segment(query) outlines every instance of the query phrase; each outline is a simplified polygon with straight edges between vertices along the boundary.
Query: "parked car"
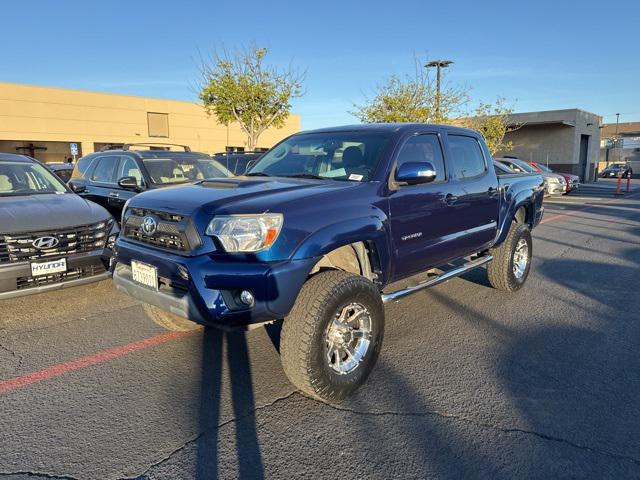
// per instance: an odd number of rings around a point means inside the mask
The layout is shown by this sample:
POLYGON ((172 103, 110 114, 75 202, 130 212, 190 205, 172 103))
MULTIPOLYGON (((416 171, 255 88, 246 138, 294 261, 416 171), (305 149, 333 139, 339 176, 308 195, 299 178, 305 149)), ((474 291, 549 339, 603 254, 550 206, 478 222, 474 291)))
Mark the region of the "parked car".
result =
POLYGON ((631 166, 627 163, 612 163, 600 173, 600 177, 607 178, 616 177, 620 176, 624 178, 632 177, 633 173, 631 166))
POLYGON ((508 167, 516 173, 537 173, 544 179, 546 195, 561 195, 566 193, 566 182, 563 176, 557 174, 538 171, 526 162, 517 158, 507 157, 494 159, 508 167))
POLYGON ((70 179, 74 169, 75 165, 72 163, 65 163, 59 162, 61 163, 46 163, 45 166, 51 170, 57 176, 64 182, 67 183, 70 179))
POLYGON ((492 161, 497 176, 512 175, 517 174, 512 169, 496 160, 492 161))
POLYGON ((234 152, 223 152, 214 154, 213 158, 223 165, 235 175, 244 175, 249 168, 256 163, 261 156, 266 152, 263 151, 238 151, 234 152))
POLYGON ((580 177, 576 175, 565 173, 559 172, 555 172, 547 166, 541 163, 535 162, 528 162, 535 170, 539 172, 554 173, 561 176, 565 179, 566 189, 566 194, 572 191, 578 189, 580 182, 580 177))
POLYGON ((364 382, 376 362, 384 332, 384 304, 486 264, 490 283, 497 288, 512 292, 522 287, 531 267, 532 240, 530 230, 538 224, 543 214, 543 179, 538 175, 514 175, 504 182, 497 176, 481 134, 457 127, 416 124, 376 124, 318 130, 292 135, 265 154, 245 176, 147 192, 132 198, 123 215, 123 233, 117 241, 114 285, 120 290, 147 303, 148 315, 167 328, 186 329, 194 322, 229 329, 284 319, 280 343, 281 360, 288 378, 306 394, 329 401, 342 400, 364 382), (394 291, 383 290, 394 281, 437 268, 442 269, 418 285, 394 291))
POLYGON ((62 181, 35 159, 22 155, 0 154, 0 299, 14 297, 98 281, 109 277, 114 242, 119 230, 117 223, 105 209, 76 195, 62 181))
POLYGON ((234 175, 217 161, 203 153, 192 152, 187 146, 178 146, 184 151, 172 151, 164 149, 144 150, 145 144, 129 144, 120 149, 98 152, 82 157, 77 163, 69 183, 72 189, 82 196, 101 205, 111 212, 115 218, 120 219, 123 207, 128 200, 142 191, 149 190, 212 178, 226 178, 234 175))

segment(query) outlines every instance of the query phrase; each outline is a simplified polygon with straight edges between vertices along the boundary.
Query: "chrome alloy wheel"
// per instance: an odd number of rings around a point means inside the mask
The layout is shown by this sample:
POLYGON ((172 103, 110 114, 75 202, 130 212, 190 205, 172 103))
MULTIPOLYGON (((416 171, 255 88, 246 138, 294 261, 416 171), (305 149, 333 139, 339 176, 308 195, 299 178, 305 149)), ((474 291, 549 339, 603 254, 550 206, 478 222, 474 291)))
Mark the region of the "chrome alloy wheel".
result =
POLYGON ((325 332, 325 357, 330 368, 339 374, 348 374, 355 370, 364 358, 369 348, 371 341, 371 316, 366 307, 358 303, 350 303, 342 308, 328 326, 325 332))
POLYGON ((513 256, 513 273, 516 279, 520 279, 523 277, 526 270, 529 259, 528 252, 529 254, 529 248, 526 239, 521 238, 518 242, 515 248, 513 256))

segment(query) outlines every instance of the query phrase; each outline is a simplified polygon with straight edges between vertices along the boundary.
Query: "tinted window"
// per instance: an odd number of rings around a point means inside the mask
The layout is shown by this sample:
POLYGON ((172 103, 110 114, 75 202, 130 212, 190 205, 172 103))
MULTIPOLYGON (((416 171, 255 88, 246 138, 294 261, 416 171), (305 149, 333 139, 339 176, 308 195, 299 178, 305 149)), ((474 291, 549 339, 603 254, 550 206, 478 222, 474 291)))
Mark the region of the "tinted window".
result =
POLYGON ((114 183, 115 172, 118 165, 119 156, 104 156, 106 157, 101 157, 96 160, 97 164, 91 176, 91 180, 96 182, 107 183, 114 183))
POLYGON ((95 157, 82 157, 77 162, 72 174, 71 179, 84 179, 87 171, 92 162, 95 157))
POLYGON ((137 164, 133 158, 127 156, 123 156, 120 161, 120 165, 118 169, 117 179, 125 177, 133 177, 136 179, 138 186, 143 186, 142 178, 142 174, 137 164))
POLYGON ((518 172, 536 173, 538 171, 530 165, 523 161, 519 159, 511 159, 504 162, 511 168, 518 172))
POLYGON ((409 162, 428 162, 432 163, 436 170, 437 175, 435 181, 442 181, 446 179, 444 161, 441 146, 437 135, 433 134, 423 134, 408 139, 404 144, 398 154, 397 161, 397 168, 403 164, 409 162))
POLYGON ((509 167, 499 162, 495 161, 493 162, 495 169, 497 175, 503 175, 512 174, 514 173, 509 167))
POLYGON ((486 171, 486 166, 483 154, 480 145, 476 139, 472 137, 450 134, 448 137, 453 159, 454 169, 457 177, 461 179, 477 177, 486 171))

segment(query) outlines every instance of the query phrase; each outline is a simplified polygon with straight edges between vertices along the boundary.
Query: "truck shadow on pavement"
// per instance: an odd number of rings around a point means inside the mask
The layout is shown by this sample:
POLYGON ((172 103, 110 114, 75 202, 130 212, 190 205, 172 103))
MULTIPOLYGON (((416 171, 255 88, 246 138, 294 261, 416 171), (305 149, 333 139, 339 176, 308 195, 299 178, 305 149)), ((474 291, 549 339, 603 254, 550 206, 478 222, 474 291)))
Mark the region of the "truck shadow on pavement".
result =
POLYGON ((200 435, 197 440, 197 453, 195 478, 199 480, 218 479, 218 431, 221 426, 220 421, 223 356, 223 344, 226 344, 226 362, 229 371, 233 417, 235 421, 235 443, 239 478, 263 478, 264 472, 255 420, 255 402, 251 369, 246 336, 245 332, 226 333, 213 328, 206 328, 203 333, 203 358, 201 380, 201 396, 199 408, 199 427, 200 435))

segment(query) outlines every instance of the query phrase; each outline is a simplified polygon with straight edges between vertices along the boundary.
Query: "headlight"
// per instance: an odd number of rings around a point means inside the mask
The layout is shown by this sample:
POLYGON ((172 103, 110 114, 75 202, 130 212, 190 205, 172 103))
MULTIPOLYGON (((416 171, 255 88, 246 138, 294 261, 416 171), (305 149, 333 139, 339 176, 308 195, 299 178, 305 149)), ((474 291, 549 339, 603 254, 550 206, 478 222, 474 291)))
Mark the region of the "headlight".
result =
POLYGON ((268 249, 277 239, 283 223, 283 214, 262 214, 260 215, 235 215, 215 216, 206 229, 206 234, 216 237, 221 243, 226 252, 256 252, 268 249))
POLYGON ((122 210, 121 216, 120 223, 124 225, 124 215, 127 209, 130 202, 133 197, 131 198, 130 198, 126 201, 122 210))

